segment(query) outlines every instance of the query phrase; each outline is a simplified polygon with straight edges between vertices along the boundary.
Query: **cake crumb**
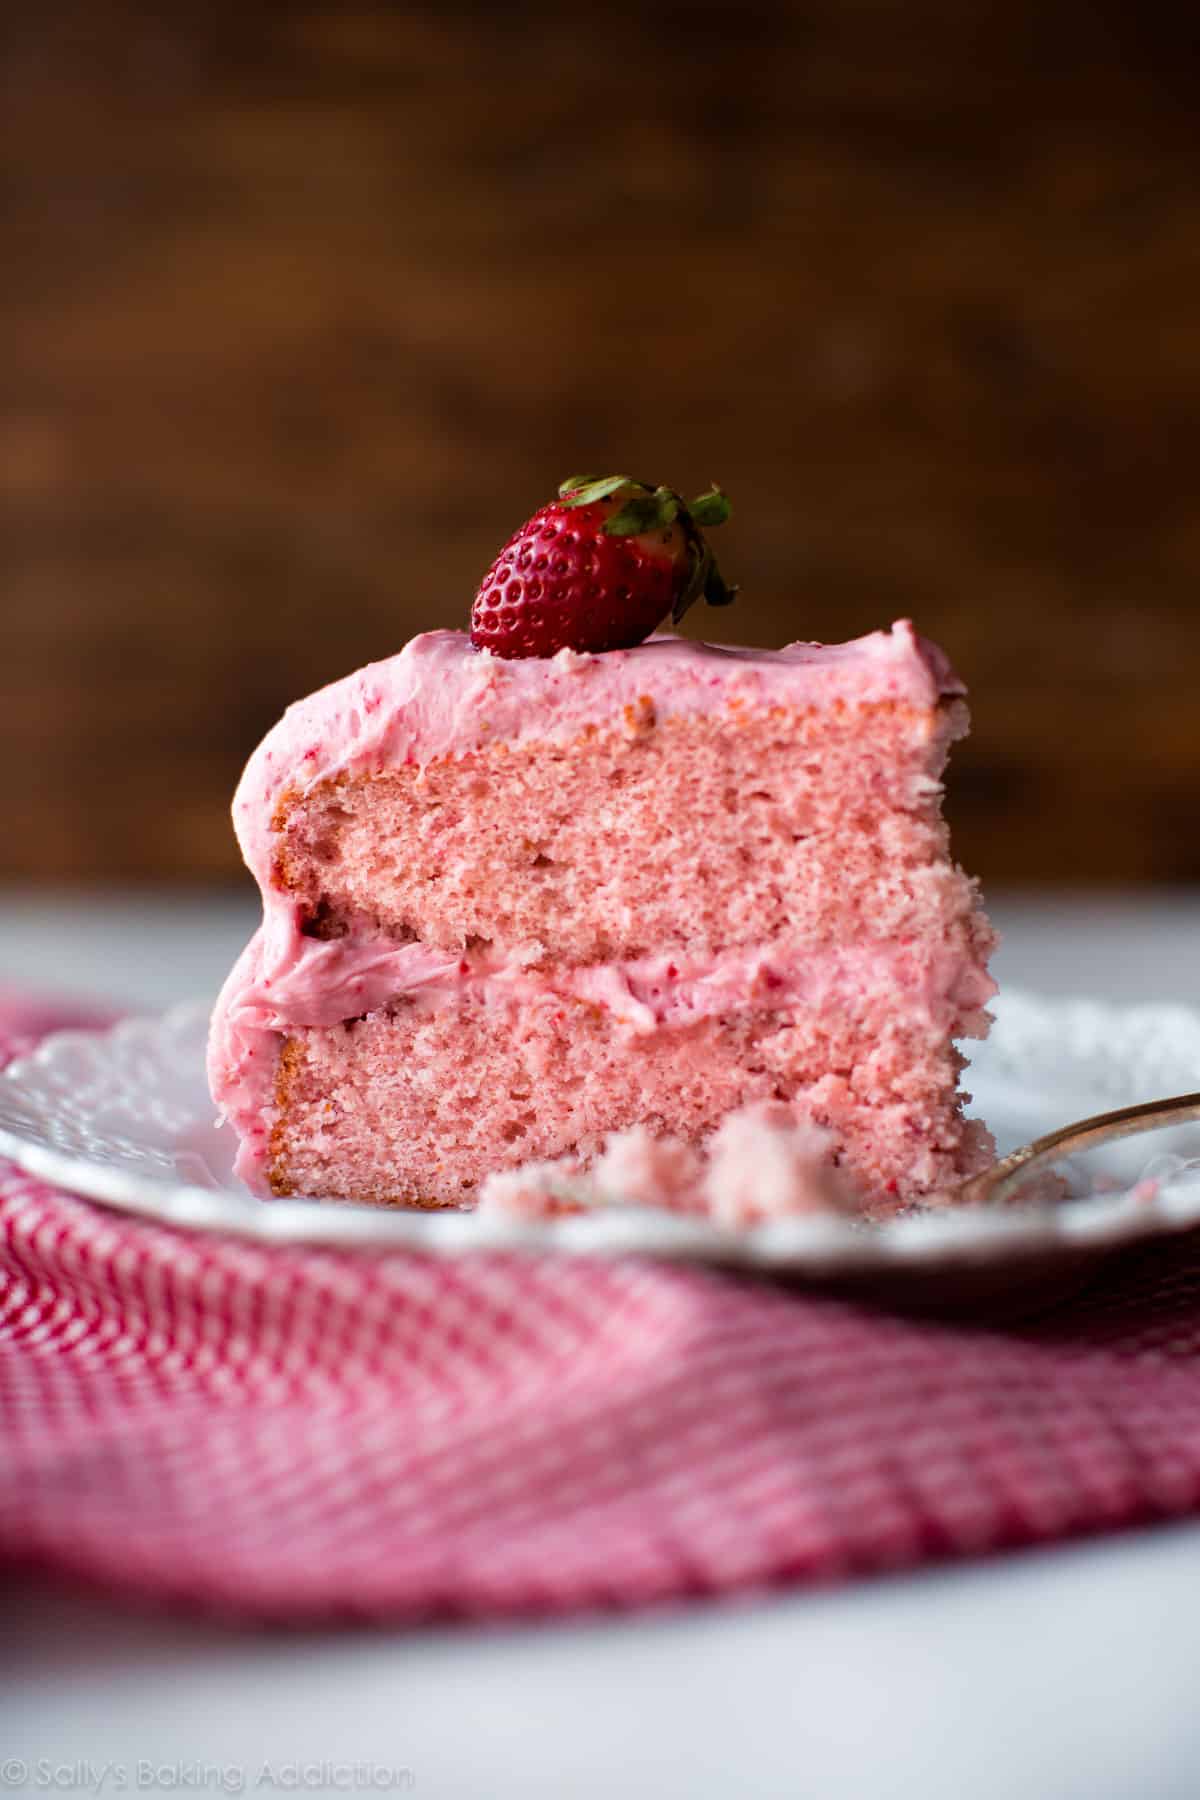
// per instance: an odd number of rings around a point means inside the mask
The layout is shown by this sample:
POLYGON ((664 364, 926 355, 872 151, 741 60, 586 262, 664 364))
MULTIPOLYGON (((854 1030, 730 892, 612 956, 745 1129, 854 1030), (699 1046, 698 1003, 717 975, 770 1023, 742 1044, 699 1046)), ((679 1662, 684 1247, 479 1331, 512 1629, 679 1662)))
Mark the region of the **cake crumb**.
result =
POLYGON ((591 1171, 591 1185, 600 1204, 641 1204, 691 1212, 704 1211, 701 1158, 695 1148, 676 1139, 655 1136, 642 1124, 609 1136, 604 1150, 591 1171))
POLYGON ((481 1186, 477 1210, 483 1215, 502 1215, 512 1218, 532 1220, 581 1212, 585 1209, 578 1191, 579 1184, 572 1179, 579 1167, 572 1158, 546 1161, 532 1161, 513 1169, 494 1171, 485 1178, 481 1186))
POLYGON ((785 1216, 857 1209, 858 1195, 854 1184, 834 1162, 835 1135, 815 1124, 799 1121, 791 1108, 782 1102, 769 1101, 744 1107, 728 1115, 712 1138, 704 1186, 708 1214, 719 1224, 743 1226, 785 1216))

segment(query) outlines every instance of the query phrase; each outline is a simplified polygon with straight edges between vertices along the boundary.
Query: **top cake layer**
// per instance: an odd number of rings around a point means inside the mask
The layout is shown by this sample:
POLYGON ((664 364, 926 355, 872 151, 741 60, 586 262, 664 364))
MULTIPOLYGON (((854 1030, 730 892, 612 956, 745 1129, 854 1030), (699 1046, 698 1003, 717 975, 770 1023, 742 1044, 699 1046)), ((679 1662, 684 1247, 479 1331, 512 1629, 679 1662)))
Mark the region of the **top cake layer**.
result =
POLYGON ((712 953, 783 937, 809 942, 903 936, 962 906, 961 877, 945 861, 938 784, 949 741, 966 727, 960 686, 940 653, 905 624, 843 646, 796 645, 779 652, 725 649, 662 637, 625 652, 507 661, 473 650, 463 634, 439 631, 293 706, 254 754, 235 798, 235 820, 245 856, 273 910, 287 909, 292 928, 313 939, 380 935, 450 953, 485 950, 572 962, 639 957, 671 946, 712 953))
POLYGON ((630 650, 507 660, 474 649, 466 633, 444 630, 417 635, 394 657, 365 667, 291 705, 250 758, 233 800, 234 825, 247 864, 265 888, 270 882, 273 828, 284 795, 299 796, 332 779, 462 755, 494 744, 532 739, 566 744, 588 729, 623 719, 635 730, 649 718, 696 717, 738 706, 808 708, 891 700, 922 709, 965 691, 940 650, 904 622, 842 645, 793 644, 779 651, 716 646, 660 635, 630 650))

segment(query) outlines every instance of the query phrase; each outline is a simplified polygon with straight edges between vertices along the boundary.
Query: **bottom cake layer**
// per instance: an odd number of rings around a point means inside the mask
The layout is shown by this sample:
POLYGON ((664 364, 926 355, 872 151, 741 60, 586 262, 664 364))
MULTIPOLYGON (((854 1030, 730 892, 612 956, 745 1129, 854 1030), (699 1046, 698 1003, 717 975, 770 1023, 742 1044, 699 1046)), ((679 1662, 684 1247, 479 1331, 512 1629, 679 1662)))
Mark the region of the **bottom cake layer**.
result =
POLYGON ((862 995, 856 1008, 841 993, 823 1007, 735 1010, 632 1033, 605 1007, 553 992, 513 997, 484 982, 434 1004, 408 998, 340 1024, 290 1028, 282 1038, 275 1075, 265 1174, 275 1194, 335 1194, 360 1201, 431 1206, 469 1205, 488 1172, 572 1154, 590 1160, 610 1133, 638 1123, 675 1138, 701 1143, 730 1111, 759 1100, 780 1100, 836 1136, 839 1160, 864 1181, 877 1207, 904 1203, 951 1186, 989 1161, 991 1141, 979 1123, 964 1120, 956 1084, 963 1062, 947 1035, 946 999, 897 1007, 894 997, 862 995))

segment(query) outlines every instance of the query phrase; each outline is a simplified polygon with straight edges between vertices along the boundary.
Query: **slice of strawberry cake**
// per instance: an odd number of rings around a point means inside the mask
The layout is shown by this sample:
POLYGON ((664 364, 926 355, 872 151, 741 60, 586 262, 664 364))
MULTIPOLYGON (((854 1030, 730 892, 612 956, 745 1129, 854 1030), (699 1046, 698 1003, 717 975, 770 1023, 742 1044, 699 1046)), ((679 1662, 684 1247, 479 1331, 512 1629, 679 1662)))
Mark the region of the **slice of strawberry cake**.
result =
POLYGON ((967 728, 963 691, 942 655, 904 623, 851 644, 743 651, 644 633, 673 601, 729 599, 701 533, 721 508, 616 479, 571 486, 506 548, 476 601, 473 635, 438 630, 291 707, 252 757, 233 803, 238 840, 263 893, 264 921, 225 985, 213 1020, 209 1070, 215 1100, 241 1136, 239 1171, 258 1191, 429 1206, 473 1205, 488 1174, 557 1159, 584 1170, 626 1129, 702 1151, 731 1115, 769 1105, 822 1132, 835 1160, 865 1187, 876 1209, 944 1191, 988 1161, 988 1134, 962 1116, 956 1039, 983 1034, 991 936, 972 883, 949 861, 939 786, 949 744, 967 728), (657 580, 647 622, 624 618, 657 580))

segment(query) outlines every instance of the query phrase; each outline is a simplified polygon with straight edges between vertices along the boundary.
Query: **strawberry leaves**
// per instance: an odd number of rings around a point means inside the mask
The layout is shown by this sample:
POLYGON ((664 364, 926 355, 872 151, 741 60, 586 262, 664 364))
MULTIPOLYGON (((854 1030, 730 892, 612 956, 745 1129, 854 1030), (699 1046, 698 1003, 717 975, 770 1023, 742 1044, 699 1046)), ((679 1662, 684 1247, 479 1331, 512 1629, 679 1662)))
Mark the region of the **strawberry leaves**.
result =
POLYGON ((688 510, 694 523, 703 528, 710 528, 725 523, 731 516, 732 508, 728 498, 715 483, 711 488, 691 502, 688 510))
POLYGON ((559 486, 558 495, 563 505, 571 508, 591 504, 611 496, 623 488, 636 489, 644 486, 622 475, 600 478, 585 476, 570 477, 559 486))
POLYGON ((609 536, 634 536, 667 528, 679 514, 682 502, 671 490, 661 487, 648 494, 634 494, 623 502, 621 508, 606 519, 602 528, 609 536))

